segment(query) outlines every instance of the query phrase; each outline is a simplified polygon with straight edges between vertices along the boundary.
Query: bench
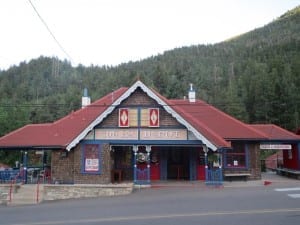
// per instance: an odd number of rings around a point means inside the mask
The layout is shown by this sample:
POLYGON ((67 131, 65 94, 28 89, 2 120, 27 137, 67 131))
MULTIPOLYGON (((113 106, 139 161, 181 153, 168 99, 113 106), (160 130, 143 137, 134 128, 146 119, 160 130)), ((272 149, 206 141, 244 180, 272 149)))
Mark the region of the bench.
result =
POLYGON ((289 177, 293 177, 297 179, 300 179, 300 170, 295 170, 284 168, 277 168, 276 171, 277 174, 280 175, 284 175, 289 177))
POLYGON ((247 181, 248 177, 252 175, 249 173, 225 173, 224 176, 225 177, 229 179, 229 181, 232 181, 234 177, 235 178, 243 178, 244 181, 247 181))

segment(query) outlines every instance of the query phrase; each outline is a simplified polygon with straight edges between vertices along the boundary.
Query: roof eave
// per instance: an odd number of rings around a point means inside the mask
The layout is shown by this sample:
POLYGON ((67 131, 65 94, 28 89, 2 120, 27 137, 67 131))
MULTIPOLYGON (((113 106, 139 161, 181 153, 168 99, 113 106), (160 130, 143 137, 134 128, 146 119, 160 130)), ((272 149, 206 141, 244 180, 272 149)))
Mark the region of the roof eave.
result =
POLYGON ((0 146, 0 150, 50 150, 65 149, 65 146, 53 145, 54 146, 51 145, 47 146, 0 146))

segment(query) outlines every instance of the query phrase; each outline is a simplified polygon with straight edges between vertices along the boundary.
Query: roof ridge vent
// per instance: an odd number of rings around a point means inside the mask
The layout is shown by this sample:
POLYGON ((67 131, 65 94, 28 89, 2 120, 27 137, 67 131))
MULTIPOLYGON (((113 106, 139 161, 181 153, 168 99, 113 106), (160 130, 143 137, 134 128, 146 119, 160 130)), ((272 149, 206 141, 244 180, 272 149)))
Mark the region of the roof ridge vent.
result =
POLYGON ((196 100, 196 94, 194 88, 193 90, 193 85, 194 84, 190 83, 190 87, 188 95, 189 102, 195 102, 196 100))

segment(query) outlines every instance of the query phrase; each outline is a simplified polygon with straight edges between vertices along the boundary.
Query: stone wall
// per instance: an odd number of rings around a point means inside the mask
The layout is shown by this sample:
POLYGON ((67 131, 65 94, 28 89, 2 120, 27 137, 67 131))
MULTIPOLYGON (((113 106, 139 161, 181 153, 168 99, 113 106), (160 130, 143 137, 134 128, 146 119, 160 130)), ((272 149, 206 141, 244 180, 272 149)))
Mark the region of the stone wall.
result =
POLYGON ((8 203, 9 199, 10 189, 12 188, 12 193, 16 193, 18 188, 19 188, 19 185, 15 184, 12 186, 10 185, 12 184, 0 184, 0 205, 4 205, 8 203))
POLYGON ((117 185, 45 185, 44 187, 43 196, 43 200, 46 201, 54 200, 69 199, 89 197, 111 196, 126 195, 132 193, 133 189, 133 184, 121 184, 117 185))

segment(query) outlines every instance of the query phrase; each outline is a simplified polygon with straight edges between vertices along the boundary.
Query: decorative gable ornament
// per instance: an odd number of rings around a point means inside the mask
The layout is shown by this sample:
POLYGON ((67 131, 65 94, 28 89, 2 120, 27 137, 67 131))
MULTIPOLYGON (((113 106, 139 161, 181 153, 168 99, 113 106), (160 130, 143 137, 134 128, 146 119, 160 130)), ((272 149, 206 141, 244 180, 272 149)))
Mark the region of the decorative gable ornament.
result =
POLYGON ((149 127, 159 127, 159 109, 157 108, 149 108, 149 127))
POLYGON ((119 109, 119 127, 129 127, 129 112, 128 108, 121 108, 123 109, 119 109))

